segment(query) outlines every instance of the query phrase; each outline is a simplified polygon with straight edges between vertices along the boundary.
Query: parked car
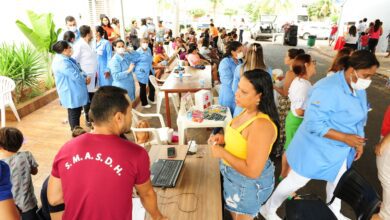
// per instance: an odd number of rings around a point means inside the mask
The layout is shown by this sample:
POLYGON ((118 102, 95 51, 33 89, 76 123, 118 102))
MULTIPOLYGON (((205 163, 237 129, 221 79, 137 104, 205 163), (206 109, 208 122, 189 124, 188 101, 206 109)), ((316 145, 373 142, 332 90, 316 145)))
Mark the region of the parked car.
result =
POLYGON ((260 21, 253 26, 250 30, 251 36, 251 38, 256 40, 267 39, 272 38, 272 34, 277 32, 275 25, 275 21, 277 17, 276 15, 263 15, 260 17, 260 21))
POLYGON ((302 22, 299 24, 298 31, 298 36, 306 40, 306 38, 307 40, 309 35, 313 35, 317 36, 318 39, 328 39, 331 30, 331 26, 327 24, 319 22, 302 22))

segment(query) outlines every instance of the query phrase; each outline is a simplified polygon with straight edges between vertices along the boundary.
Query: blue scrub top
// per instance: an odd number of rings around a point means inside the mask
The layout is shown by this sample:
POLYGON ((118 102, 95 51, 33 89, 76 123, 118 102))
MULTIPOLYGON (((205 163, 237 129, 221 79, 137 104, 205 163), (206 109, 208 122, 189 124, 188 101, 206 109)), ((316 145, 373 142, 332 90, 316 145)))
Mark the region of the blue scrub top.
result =
POLYGON ((219 65, 218 69, 221 82, 221 85, 219 93, 219 104, 223 106, 229 107, 231 112, 233 113, 236 105, 235 102, 235 96, 232 87, 235 69, 242 62, 240 61, 236 64, 231 56, 222 59, 219 65))
POLYGON ((299 174, 305 177, 312 179, 324 180, 332 182, 334 181, 344 161, 347 160, 347 166, 350 167, 353 161, 355 154, 355 149, 342 142, 323 137, 330 129, 349 134, 355 134, 364 137, 364 127, 367 120, 368 106, 366 94, 366 90, 361 90, 352 92, 345 78, 343 70, 330 77, 325 78, 316 83, 309 93, 307 107, 303 121, 292 140, 286 153, 288 162, 292 169, 299 174))
POLYGON ((82 71, 80 67, 74 59, 60 54, 56 54, 53 60, 52 67, 54 73, 57 91, 60 99, 61 105, 66 108, 76 108, 81 107, 87 104, 89 100, 86 82, 85 80, 86 74, 82 71))
POLYGON ((10 177, 10 169, 8 165, 4 161, 0 160, 0 201, 8 200, 13 198, 12 191, 12 185, 10 177))
MULTIPOLYGON (((234 72, 234 75, 232 85, 233 94, 235 94, 236 93, 238 89, 238 85, 240 80, 241 74, 241 69, 243 64, 239 64, 236 68, 234 72)), ((233 117, 237 116, 238 115, 242 112, 243 109, 239 106, 236 105, 233 113, 233 117)))
POLYGON ((152 70, 152 74, 154 75, 154 69, 152 68, 153 58, 150 48, 146 48, 148 49, 145 51, 141 48, 138 48, 137 51, 138 55, 139 53, 139 58, 136 62, 136 65, 134 71, 136 75, 139 82, 143 84, 148 84, 149 80, 149 75, 152 70))
POLYGON ((133 73, 128 73, 127 71, 130 65, 139 59, 139 54, 134 52, 132 53, 126 53, 123 57, 119 54, 115 54, 110 61, 108 65, 113 79, 113 81, 112 85, 115 86, 122 88, 127 90, 129 96, 132 101, 135 100, 135 85, 133 75, 133 73))
POLYGON ((103 86, 112 85, 113 80, 111 75, 108 79, 104 75, 105 72, 109 72, 108 65, 108 63, 112 57, 112 47, 109 41, 105 39, 102 39, 98 42, 96 42, 96 50, 98 61, 98 84, 99 86, 103 86))

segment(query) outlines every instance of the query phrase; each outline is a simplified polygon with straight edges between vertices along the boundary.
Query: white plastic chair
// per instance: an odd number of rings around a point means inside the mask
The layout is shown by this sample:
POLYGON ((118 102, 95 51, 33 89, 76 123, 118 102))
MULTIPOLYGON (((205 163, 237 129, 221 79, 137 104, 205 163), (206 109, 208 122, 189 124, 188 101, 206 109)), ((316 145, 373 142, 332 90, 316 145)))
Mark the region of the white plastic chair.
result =
POLYGON ((180 109, 177 120, 178 131, 179 141, 179 145, 181 145, 185 144, 185 130, 188 128, 211 128, 222 127, 224 130, 226 126, 232 119, 232 117, 229 108, 227 108, 227 110, 226 117, 224 121, 204 120, 201 122, 195 122, 188 118, 187 117, 187 111, 191 110, 192 107, 193 109, 193 104, 191 96, 183 96, 181 102, 180 109))
POLYGON ((155 145, 159 145, 168 144, 170 139, 171 139, 171 133, 174 131, 165 125, 163 118, 161 114, 144 114, 132 109, 132 125, 131 130, 133 134, 136 144, 138 141, 136 136, 136 132, 149 132, 150 136, 149 141, 140 145, 144 146, 148 144, 155 145), (136 126, 141 119, 142 118, 154 118, 152 117, 156 117, 159 119, 161 126, 160 128, 137 128, 136 126))
MULTIPOLYGON (((156 109, 156 113, 160 113, 162 102, 162 101, 165 97, 165 93, 160 90, 161 86, 159 86, 157 81, 158 81, 162 83, 165 81, 159 80, 155 77, 156 76, 150 75, 149 78, 150 81, 155 88, 157 100, 156 99, 157 104, 156 109)), ((178 94, 174 93, 169 93, 169 95, 168 95, 172 102, 174 106, 176 113, 178 113, 179 99, 178 94)))
POLYGON ((5 118, 6 112, 6 107, 9 106, 13 112, 18 121, 20 121, 20 117, 19 116, 15 105, 12 98, 12 94, 11 92, 16 88, 15 84, 13 80, 9 78, 4 76, 0 76, 0 86, 1 84, 0 93, 0 98, 1 118, 1 127, 5 127, 6 117, 5 118))

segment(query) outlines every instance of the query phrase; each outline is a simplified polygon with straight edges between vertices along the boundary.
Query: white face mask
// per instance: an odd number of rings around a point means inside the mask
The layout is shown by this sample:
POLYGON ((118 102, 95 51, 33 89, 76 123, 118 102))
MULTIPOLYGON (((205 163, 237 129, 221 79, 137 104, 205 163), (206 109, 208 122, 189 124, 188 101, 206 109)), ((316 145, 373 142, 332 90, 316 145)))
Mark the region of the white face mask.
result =
POLYGON ((76 32, 77 30, 77 26, 71 26, 70 28, 69 26, 69 30, 73 32, 76 32))
POLYGON ((144 50, 148 48, 148 43, 142 43, 141 46, 144 50))
POLYGON ((243 52, 239 52, 238 54, 237 52, 237 59, 242 59, 244 57, 244 53, 243 52))
POLYGON ((126 50, 125 52, 125 48, 118 48, 117 47, 116 52, 121 55, 125 54, 126 50))
POLYGON ((357 81, 355 82, 353 82, 351 78, 351 87, 355 90, 363 90, 367 89, 370 85, 372 81, 371 79, 365 79, 359 78, 356 72, 357 71, 354 71, 356 78, 357 76, 357 81))

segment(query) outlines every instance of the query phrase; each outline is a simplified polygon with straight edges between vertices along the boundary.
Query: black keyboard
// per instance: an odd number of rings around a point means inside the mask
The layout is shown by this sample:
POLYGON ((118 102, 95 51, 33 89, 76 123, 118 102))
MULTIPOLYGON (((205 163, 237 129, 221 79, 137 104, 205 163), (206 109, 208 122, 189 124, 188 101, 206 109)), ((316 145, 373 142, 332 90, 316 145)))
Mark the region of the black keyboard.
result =
POLYGON ((152 184, 153 186, 162 187, 174 187, 179 174, 184 162, 183 160, 167 160, 159 159, 158 161, 153 163, 152 166, 151 170, 152 178, 152 184))

